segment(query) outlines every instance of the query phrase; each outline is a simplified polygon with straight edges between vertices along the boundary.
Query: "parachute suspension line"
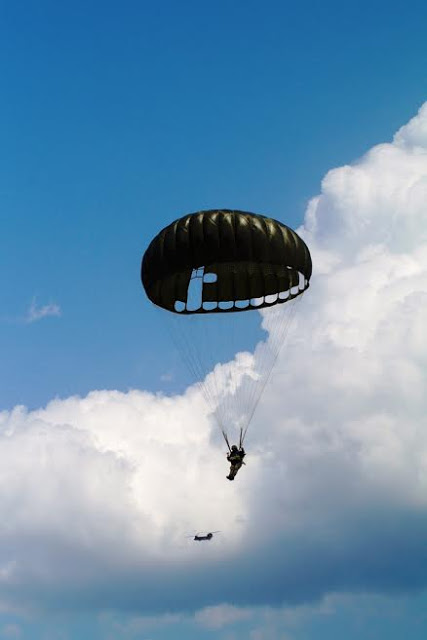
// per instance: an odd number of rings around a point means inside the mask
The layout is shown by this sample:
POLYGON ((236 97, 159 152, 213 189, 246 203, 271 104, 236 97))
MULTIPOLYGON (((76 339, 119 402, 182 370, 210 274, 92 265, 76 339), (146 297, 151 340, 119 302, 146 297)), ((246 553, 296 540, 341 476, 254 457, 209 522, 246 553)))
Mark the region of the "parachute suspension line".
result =
MULTIPOLYGON (((244 407, 239 407, 242 401, 241 394, 235 392, 238 388, 236 368, 233 364, 233 350, 238 342, 239 334, 237 328, 242 320, 241 314, 215 315, 206 317, 203 322, 196 322, 200 334, 198 342, 201 348, 199 354, 204 362, 201 373, 204 373, 201 388, 209 397, 209 405, 224 437, 228 435, 226 429, 230 426, 234 411, 239 408, 242 415, 244 407), (218 348, 221 343, 227 354, 225 362, 221 362, 223 354, 218 348), (228 331, 224 331, 224 323, 228 331)), ((229 447, 228 436, 226 441, 229 447)))
POLYGON ((209 316, 200 323, 201 318, 196 318, 194 323, 200 331, 199 342, 202 349, 198 353, 201 366, 201 385, 202 389, 208 397, 207 402, 211 409, 229 450, 231 453, 231 450, 226 429, 225 419, 219 401, 221 394, 221 377, 219 372, 221 365, 218 361, 218 354, 215 349, 219 343, 215 333, 220 337, 224 338, 223 333, 219 327, 220 323, 225 321, 223 317, 215 317, 209 316), (205 357, 201 357, 203 352, 205 357))
POLYGON ((269 380, 296 312, 296 306, 303 293, 283 304, 272 307, 264 312, 269 334, 265 341, 258 342, 254 355, 256 369, 251 373, 245 373, 245 365, 243 360, 243 369, 233 356, 226 361, 221 362, 221 353, 217 346, 226 339, 227 352, 231 354, 242 332, 239 322, 246 315, 238 313, 198 316, 181 316, 173 314, 171 323, 165 323, 176 347, 192 378, 192 383, 196 385, 215 419, 229 450, 230 446, 227 430, 232 423, 239 430, 239 446, 242 446, 248 429, 265 388, 269 380), (223 331, 222 323, 227 321, 228 331, 223 331))
POLYGON ((284 313, 282 309, 273 308, 276 315, 276 322, 273 321, 269 339, 272 337, 270 346, 267 341, 264 345, 264 350, 260 360, 260 368, 262 381, 257 390, 255 385, 252 391, 250 404, 251 410, 247 418, 245 426, 241 428, 241 436, 240 441, 242 446, 246 435, 247 431, 264 390, 271 376, 276 363, 293 321, 297 307, 301 300, 304 292, 302 292, 299 296, 288 302, 288 312, 285 322, 280 322, 280 313, 284 313), (270 356, 272 359, 268 362, 270 356))
MULTIPOLYGON (((208 316, 203 323, 201 316, 188 319, 198 332, 186 332, 184 325, 178 325, 184 329, 183 338, 186 345, 184 352, 194 379, 212 413, 229 448, 227 430, 236 418, 239 431, 239 442, 242 447, 248 429, 269 379, 293 320, 301 295, 284 304, 267 310, 269 325, 269 337, 257 349, 258 365, 254 376, 246 375, 239 379, 239 372, 234 360, 223 363, 218 362, 217 344, 221 341, 227 340, 227 348, 230 354, 239 336, 241 314, 227 314, 226 318, 222 316, 208 316), (221 323, 227 321, 228 330, 224 332, 221 327, 221 323)), ((176 318, 177 323, 182 318, 176 318)))
POLYGON ((274 367, 285 341, 294 318, 298 302, 302 298, 302 294, 288 303, 287 309, 274 309, 275 318, 272 318, 273 322, 270 331, 269 344, 268 340, 263 346, 264 348, 261 355, 259 368, 261 372, 262 381, 258 389, 255 389, 255 397, 250 404, 252 408, 243 431, 243 436, 242 440, 244 441, 248 428, 251 422, 264 390, 272 374, 274 367), (286 314, 285 321, 283 321, 283 314, 280 318, 284 311, 286 314))
POLYGON ((227 429, 231 427, 239 417, 244 415, 246 407, 243 403, 244 399, 239 389, 239 372, 235 362, 236 350, 236 346, 241 339, 242 329, 242 321, 245 325, 245 316, 238 313, 233 313, 219 318, 219 321, 216 325, 218 332, 218 339, 222 340, 228 356, 225 362, 215 365, 215 358, 212 358, 213 367, 211 376, 212 375, 215 385, 215 394, 217 401, 217 411, 220 416, 221 423, 227 425, 227 429), (227 331, 220 330, 220 323, 226 323, 227 331))
POLYGON ((228 447, 229 452, 231 453, 231 449, 228 438, 226 432, 222 429, 221 429, 224 439, 228 447))
POLYGON ((212 354, 207 363, 202 350, 200 350, 201 343, 206 351, 210 347, 211 351, 216 342, 208 329, 205 322, 200 322, 201 317, 185 317, 173 316, 171 325, 167 322, 165 323, 175 346, 186 366, 195 384, 201 393, 207 405, 210 409, 231 453, 231 450, 223 418, 218 406, 218 399, 220 395, 220 387, 215 369, 215 361, 212 354), (192 326, 193 331, 191 333, 183 322, 192 326), (209 381, 205 380, 209 376, 209 381))
MULTIPOLYGON (((251 407, 247 402, 248 396, 248 387, 257 386, 257 380, 253 379, 245 373, 245 363, 244 358, 249 356, 262 336, 258 336, 254 345, 243 349, 238 349, 237 345, 241 344, 242 338, 247 329, 247 315, 239 313, 232 313, 221 318, 222 322, 226 323, 227 331, 219 331, 218 338, 225 342, 225 346, 229 356, 225 363, 214 366, 211 374, 216 385, 217 410, 221 417, 221 421, 229 427, 233 425, 233 433, 237 430, 240 434, 240 444, 242 440, 242 432, 247 414, 251 407), (235 357, 239 353, 239 358, 235 357)), ((254 316, 254 327, 257 333, 260 333, 260 327, 254 316)), ((215 324, 218 329, 220 324, 215 324)), ((215 363, 214 357, 211 363, 215 363)), ((236 432, 236 443, 238 442, 236 432)))
POLYGON ((270 316, 270 334, 268 338, 260 347, 258 351, 259 356, 258 369, 260 381, 252 386, 250 398, 248 402, 250 409, 244 431, 245 434, 254 414, 261 397, 272 371, 280 349, 289 328, 291 315, 296 300, 289 301, 287 307, 275 308, 267 312, 270 316))
POLYGON ((236 328, 240 320, 242 320, 241 315, 238 319, 239 314, 228 314, 225 316, 221 316, 211 319, 218 334, 217 338, 213 343, 212 336, 207 336, 207 343, 212 351, 213 345, 221 342, 227 354, 225 362, 218 362, 218 354, 213 354, 211 359, 212 367, 210 375, 207 384, 212 383, 214 387, 214 393, 216 400, 216 412, 218 413, 221 423, 229 428, 233 420, 233 412, 239 409, 239 394, 235 393, 236 384, 235 379, 236 375, 235 368, 233 365, 235 353, 233 349, 236 344, 237 333, 236 328), (226 332, 222 325, 226 326, 226 332))
POLYGON ((212 402, 209 394, 209 390, 204 387, 202 382, 203 374, 203 366, 196 348, 194 344, 189 338, 187 331, 179 323, 185 318, 179 318, 173 317, 172 321, 175 329, 173 332, 168 324, 168 329, 174 344, 188 369, 193 380, 201 392, 208 405, 212 402))

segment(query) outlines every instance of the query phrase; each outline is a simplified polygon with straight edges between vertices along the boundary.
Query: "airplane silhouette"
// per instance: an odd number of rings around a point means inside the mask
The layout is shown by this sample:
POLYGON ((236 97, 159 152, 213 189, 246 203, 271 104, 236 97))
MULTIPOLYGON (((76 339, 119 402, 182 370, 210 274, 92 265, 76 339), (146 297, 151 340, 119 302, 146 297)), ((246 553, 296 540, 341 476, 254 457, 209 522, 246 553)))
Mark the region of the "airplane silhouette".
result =
MULTIPOLYGON (((210 540, 212 539, 214 534, 221 532, 219 531, 213 531, 203 535, 196 534, 193 539, 195 541, 203 541, 210 540)), ((193 536, 189 536, 187 537, 191 537, 193 536)))

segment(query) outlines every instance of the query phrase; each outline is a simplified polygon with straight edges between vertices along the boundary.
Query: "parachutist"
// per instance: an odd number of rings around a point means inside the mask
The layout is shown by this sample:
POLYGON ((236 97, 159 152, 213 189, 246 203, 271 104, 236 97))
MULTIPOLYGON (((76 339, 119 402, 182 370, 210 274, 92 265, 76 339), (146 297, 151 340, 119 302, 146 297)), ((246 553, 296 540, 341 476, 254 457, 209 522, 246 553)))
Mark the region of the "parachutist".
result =
POLYGON ((242 465, 245 464, 243 460, 246 454, 242 445, 239 449, 236 445, 232 445, 230 453, 227 456, 227 460, 231 463, 229 475, 225 477, 229 480, 234 480, 234 479, 242 465))

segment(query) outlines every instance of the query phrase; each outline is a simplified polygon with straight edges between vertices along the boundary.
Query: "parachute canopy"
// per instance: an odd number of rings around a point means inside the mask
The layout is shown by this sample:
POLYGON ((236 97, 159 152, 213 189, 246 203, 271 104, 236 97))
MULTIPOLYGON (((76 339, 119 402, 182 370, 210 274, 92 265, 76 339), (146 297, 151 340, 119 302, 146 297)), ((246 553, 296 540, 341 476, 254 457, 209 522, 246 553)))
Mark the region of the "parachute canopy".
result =
POLYGON ((271 306, 294 298, 308 288, 312 269, 310 253, 304 241, 291 229, 282 223, 264 216, 238 210, 214 209, 189 214, 177 220, 162 230, 151 242, 143 257, 141 271, 141 279, 148 298, 157 305, 169 311, 182 314, 196 314, 241 311, 271 306), (190 282, 196 278, 199 286, 191 292, 190 282))

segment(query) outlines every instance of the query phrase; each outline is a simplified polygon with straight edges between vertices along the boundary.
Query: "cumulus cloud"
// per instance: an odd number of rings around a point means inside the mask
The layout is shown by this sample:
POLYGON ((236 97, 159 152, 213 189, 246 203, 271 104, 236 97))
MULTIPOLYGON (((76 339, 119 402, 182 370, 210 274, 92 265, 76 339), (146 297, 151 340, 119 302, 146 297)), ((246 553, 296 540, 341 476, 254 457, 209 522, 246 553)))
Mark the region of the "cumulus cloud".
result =
MULTIPOLYGON (((214 625, 254 605, 311 602, 332 591, 416 589, 425 586, 427 519, 427 342, 424 334, 427 323, 427 106, 388 143, 376 146, 355 164, 331 170, 323 180, 321 194, 311 200, 300 232, 312 250, 314 270, 311 286, 301 302, 284 348, 248 434, 249 461, 234 484, 225 482, 224 448, 198 388, 190 386, 184 394, 170 397, 143 392, 94 391, 87 396, 53 400, 43 409, 28 412, 23 406, 1 413, 0 482, 0 599, 22 605, 109 608, 155 613, 199 610, 198 622, 214 625), (184 533, 219 528, 223 533, 206 544, 195 545, 184 533)), ((244 365, 255 373, 265 346, 260 344, 244 365)), ((263 325, 272 340, 277 327, 270 313, 261 312, 263 325)), ((242 354, 226 366, 241 371, 242 354)))
MULTIPOLYGON (((29 590, 42 607, 56 600, 75 606, 88 598, 81 588, 95 585, 95 600, 114 607, 118 583, 132 584, 146 594, 141 601, 140 591, 135 591, 131 606, 141 605, 153 609, 165 588, 169 598, 179 587, 182 569, 202 578, 216 558, 229 559, 242 534, 242 527, 235 524, 236 515, 246 514, 242 495, 229 496, 225 484, 217 481, 225 475, 223 452, 209 441, 210 429, 203 400, 195 389, 189 389, 184 395, 170 398, 137 391, 126 393, 107 391, 93 392, 86 397, 52 401, 45 409, 29 412, 22 407, 0 413, 1 446, 0 507, 2 512, 0 558, 3 567, 0 591, 5 601, 27 599, 29 590), (203 548, 195 548, 185 534, 194 527, 210 531, 219 520, 229 531, 226 548, 220 539, 212 542, 208 556, 203 548)), ((119 598, 124 605, 129 599, 123 589, 119 598)))

